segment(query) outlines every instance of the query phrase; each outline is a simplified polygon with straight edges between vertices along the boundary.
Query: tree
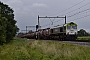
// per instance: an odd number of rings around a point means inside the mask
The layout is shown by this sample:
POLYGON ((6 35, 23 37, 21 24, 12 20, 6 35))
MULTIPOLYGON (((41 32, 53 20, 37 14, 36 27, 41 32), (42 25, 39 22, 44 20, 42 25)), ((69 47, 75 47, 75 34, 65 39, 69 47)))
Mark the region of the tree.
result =
POLYGON ((80 31, 78 31, 78 36, 89 36, 90 34, 83 29, 80 29, 80 31))
POLYGON ((7 19, 5 17, 1 17, 1 13, 0 15, 0 44, 4 44, 2 43, 6 42, 6 27, 7 19))
POLYGON ((8 42, 11 40, 12 40, 16 33, 19 29, 15 24, 16 24, 16 21, 14 19, 14 13, 13 9, 11 9, 8 5, 4 4, 1 2, 0 3, 0 26, 1 30, 0 35, 1 33, 0 37, 2 37, 2 42, 3 41, 5 41, 3 39, 5 39, 7 43, 8 42), (4 38, 2 36, 3 34, 4 38))

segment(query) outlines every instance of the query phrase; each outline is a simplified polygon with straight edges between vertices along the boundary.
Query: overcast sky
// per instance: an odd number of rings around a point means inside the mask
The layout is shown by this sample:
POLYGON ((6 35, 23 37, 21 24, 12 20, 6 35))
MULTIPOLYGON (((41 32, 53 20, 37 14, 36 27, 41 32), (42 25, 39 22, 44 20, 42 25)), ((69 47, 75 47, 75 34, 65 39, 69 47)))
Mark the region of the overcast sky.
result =
MULTIPOLYGON (((38 18, 37 20, 38 15, 41 16, 59 16, 61 17, 66 15, 67 17, 67 23, 72 21, 73 22, 77 23, 78 25, 78 30, 83 28, 84 29, 89 32, 90 32, 90 0, 1 0, 2 3, 3 1, 3 3, 8 5, 14 10, 15 18, 16 22, 17 20, 17 24, 16 24, 20 29, 20 33, 21 31, 21 30, 25 30, 26 28, 24 27, 29 26, 34 26, 37 24, 38 18)), ((57 25, 64 24, 64 19, 63 19, 59 18, 61 19, 40 19, 40 24, 42 27, 43 28, 49 27, 57 25), (52 23, 53 20, 53 25, 51 25, 52 23)), ((30 28, 27 29, 30 30, 30 28)))

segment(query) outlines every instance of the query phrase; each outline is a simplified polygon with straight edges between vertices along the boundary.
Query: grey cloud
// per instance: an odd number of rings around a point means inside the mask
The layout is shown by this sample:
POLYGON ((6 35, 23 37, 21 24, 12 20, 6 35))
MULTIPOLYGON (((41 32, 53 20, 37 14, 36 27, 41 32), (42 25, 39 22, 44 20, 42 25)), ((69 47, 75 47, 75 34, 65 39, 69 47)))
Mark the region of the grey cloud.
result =
MULTIPOLYGON (((71 11, 77 8, 78 8, 83 5, 89 2, 90 2, 89 0, 84 0, 86 1, 72 8, 61 13, 61 11, 62 11, 76 4, 81 1, 84 1, 82 0, 0 0, 3 2, 6 4, 7 4, 12 8, 14 9, 15 13, 15 20, 17 20, 17 24, 20 29, 20 30, 25 29, 26 24, 27 25, 31 25, 29 26, 34 25, 34 27, 37 23, 37 17, 38 15, 43 16, 62 16, 63 14, 63 16, 67 15, 65 16, 73 15, 73 14, 86 9, 90 7, 90 4, 85 7, 84 7, 81 9, 75 11, 71 13, 67 14, 66 13, 71 11)), ((90 21, 90 16, 88 17, 77 20, 76 20, 72 22, 76 22, 78 25, 78 29, 83 28, 87 30, 88 31, 90 31, 90 27, 89 29, 90 23, 89 23, 90 21)), ((86 15, 89 15, 90 13, 85 13, 85 12, 81 14, 79 14, 70 18, 67 18, 67 22, 69 22, 73 20, 74 19, 79 18, 86 15)), ((50 19, 40 19, 41 23, 40 21, 40 24, 44 25, 48 23, 51 23, 50 19)), ((56 25, 64 23, 64 19, 63 21, 60 21, 56 23, 53 23, 56 25)), ((59 20, 61 19, 56 19, 53 21, 59 20)), ((89 10, 88 12, 90 12, 89 10)))
POLYGON ((17 8, 22 6, 23 4, 24 3, 20 0, 9 0, 7 3, 12 7, 17 8))
POLYGON ((34 7, 43 7, 44 8, 48 6, 44 4, 35 3, 31 6, 34 7))

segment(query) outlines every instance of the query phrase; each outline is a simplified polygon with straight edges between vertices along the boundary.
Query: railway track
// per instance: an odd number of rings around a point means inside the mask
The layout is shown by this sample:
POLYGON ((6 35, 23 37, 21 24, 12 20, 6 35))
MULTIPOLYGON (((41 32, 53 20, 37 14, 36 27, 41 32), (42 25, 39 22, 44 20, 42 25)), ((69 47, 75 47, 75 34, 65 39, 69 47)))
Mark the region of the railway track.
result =
POLYGON ((90 42, 90 40, 75 40, 73 41, 80 42, 90 42))
POLYGON ((61 41, 59 42, 66 43, 73 44, 74 45, 85 46, 89 46, 90 48, 90 41, 86 40, 87 41, 83 40, 85 41, 82 40, 80 41, 61 41))
POLYGON ((54 40, 42 40, 48 42, 52 41, 57 42, 70 44, 82 46, 89 46, 90 48, 90 40, 74 40, 66 41, 54 40))

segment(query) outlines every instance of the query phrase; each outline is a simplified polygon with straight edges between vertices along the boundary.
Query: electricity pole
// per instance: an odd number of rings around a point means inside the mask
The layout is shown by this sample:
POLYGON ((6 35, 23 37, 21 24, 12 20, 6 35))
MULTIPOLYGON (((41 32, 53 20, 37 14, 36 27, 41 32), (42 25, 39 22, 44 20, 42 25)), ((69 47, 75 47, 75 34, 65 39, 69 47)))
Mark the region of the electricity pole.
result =
MULTIPOLYGON (((39 19, 42 18, 64 18, 65 20, 65 25, 66 23, 66 16, 64 17, 58 17, 60 16, 54 17, 46 17, 48 16, 44 17, 40 17, 38 14, 38 31, 40 27, 40 24, 39 19)), ((38 35, 38 40, 39 38, 39 33, 38 35)))
POLYGON ((31 28, 35 28, 36 26, 26 26, 26 34, 28 30, 27 29, 28 27, 31 28))

